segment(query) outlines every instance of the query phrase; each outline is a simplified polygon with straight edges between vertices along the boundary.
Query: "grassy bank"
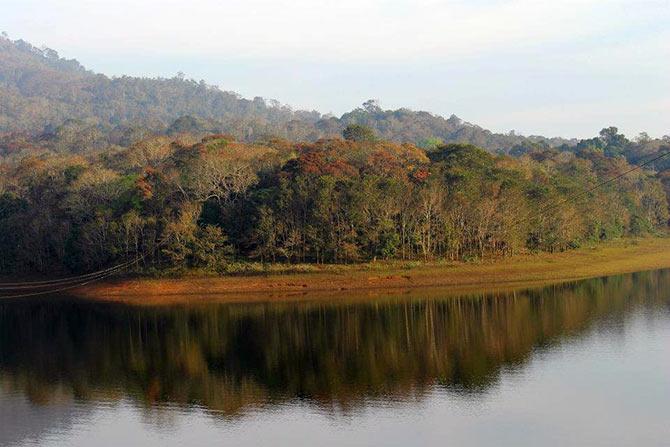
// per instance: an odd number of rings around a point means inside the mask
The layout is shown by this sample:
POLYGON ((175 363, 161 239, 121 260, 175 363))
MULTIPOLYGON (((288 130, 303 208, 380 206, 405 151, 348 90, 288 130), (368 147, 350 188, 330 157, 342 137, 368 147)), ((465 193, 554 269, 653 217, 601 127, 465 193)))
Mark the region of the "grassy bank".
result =
POLYGON ((561 253, 525 255, 512 258, 490 260, 479 263, 443 262, 426 263, 384 262, 345 266, 307 266, 275 267, 267 273, 251 274, 243 276, 203 277, 186 276, 168 279, 123 279, 90 285, 75 291, 76 295, 87 298, 150 304, 207 299, 226 301, 251 301, 285 299, 304 297, 343 297, 357 291, 363 296, 421 288, 440 288, 455 292, 461 291, 526 287, 599 276, 670 267, 670 238, 646 238, 642 239, 626 239, 561 253))

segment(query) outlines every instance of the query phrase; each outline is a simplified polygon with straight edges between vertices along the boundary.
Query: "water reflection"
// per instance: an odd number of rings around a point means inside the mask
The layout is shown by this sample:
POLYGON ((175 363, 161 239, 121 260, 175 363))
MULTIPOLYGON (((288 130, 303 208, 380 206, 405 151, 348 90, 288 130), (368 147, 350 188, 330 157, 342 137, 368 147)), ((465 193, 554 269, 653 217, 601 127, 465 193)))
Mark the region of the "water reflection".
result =
POLYGON ((299 400, 327 411, 347 412, 372 401, 385 402, 419 400, 436 386, 453 393, 485 393, 497 384, 501 370, 522 369, 532 354, 588 332, 591 327, 606 327, 614 333, 624 330, 626 318, 632 308, 667 309, 670 271, 657 271, 597 279, 521 292, 426 299, 414 296, 330 304, 326 303, 209 304, 161 307, 138 307, 63 299, 0 303, 0 386, 39 406, 61 400, 107 402, 129 399, 146 408, 162 404, 199 408, 230 418, 260 407, 299 400))

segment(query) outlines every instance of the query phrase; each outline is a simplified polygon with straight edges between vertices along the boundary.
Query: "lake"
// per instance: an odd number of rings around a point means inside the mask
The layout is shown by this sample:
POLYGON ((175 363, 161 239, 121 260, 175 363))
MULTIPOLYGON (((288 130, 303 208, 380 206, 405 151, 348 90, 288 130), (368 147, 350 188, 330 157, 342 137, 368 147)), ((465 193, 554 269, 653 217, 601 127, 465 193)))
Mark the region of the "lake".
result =
POLYGON ((64 297, 0 302, 0 446, 262 446, 412 446, 435 445, 474 446, 668 446, 670 441, 670 270, 662 270, 594 279, 534 289, 455 296, 435 290, 390 294, 373 299, 352 295, 334 303, 305 297, 299 301, 243 304, 208 303, 161 306, 144 306, 84 301, 64 297))

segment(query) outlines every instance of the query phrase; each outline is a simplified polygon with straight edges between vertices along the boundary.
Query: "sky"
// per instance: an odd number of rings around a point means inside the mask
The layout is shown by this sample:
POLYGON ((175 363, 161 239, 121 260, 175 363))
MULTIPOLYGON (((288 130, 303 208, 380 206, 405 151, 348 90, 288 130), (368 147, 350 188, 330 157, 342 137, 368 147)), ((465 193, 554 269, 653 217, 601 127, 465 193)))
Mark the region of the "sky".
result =
POLYGON ((39 46, 46 45, 68 58, 75 58, 88 68, 105 74, 172 77, 178 72, 251 98, 257 96, 276 100, 294 107, 339 115, 375 98, 383 108, 407 107, 447 116, 453 115, 495 131, 583 138, 596 135, 601 128, 614 124, 631 138, 644 130, 654 137, 670 133, 670 0, 217 0, 0 0, 0 30, 39 46))

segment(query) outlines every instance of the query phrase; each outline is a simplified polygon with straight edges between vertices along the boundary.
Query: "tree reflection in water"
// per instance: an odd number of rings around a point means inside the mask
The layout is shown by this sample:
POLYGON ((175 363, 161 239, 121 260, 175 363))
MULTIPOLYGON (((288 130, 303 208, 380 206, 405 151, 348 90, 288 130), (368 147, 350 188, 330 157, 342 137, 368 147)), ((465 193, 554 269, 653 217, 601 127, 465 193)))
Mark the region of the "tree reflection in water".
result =
POLYGON ((589 280, 528 291, 438 298, 421 298, 421 294, 370 301, 247 304, 212 304, 145 307, 85 302, 66 299, 1 303, 0 308, 0 385, 28 396, 33 403, 40 404, 62 398, 64 392, 79 400, 114 400, 125 397, 149 407, 166 402, 183 406, 198 405, 219 414, 233 416, 262 405, 276 405, 299 399, 326 409, 352 409, 374 400, 418 399, 437 386, 452 392, 485 392, 495 385, 503 368, 522 368, 535 351, 548 348, 570 337, 583 335, 595 326, 606 324, 609 330, 621 329, 632 308, 667 306, 670 287, 670 271, 656 271, 589 280))

